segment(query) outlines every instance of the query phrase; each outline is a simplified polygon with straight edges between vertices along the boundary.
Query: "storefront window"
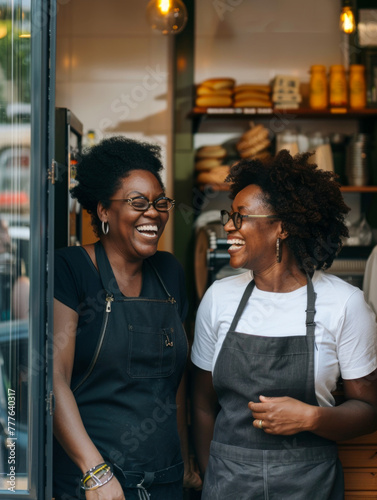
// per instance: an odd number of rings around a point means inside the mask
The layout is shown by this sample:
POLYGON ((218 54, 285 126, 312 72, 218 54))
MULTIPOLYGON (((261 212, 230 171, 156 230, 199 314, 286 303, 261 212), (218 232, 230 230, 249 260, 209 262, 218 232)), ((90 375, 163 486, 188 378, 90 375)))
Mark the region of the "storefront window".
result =
POLYGON ((16 492, 28 489, 28 469, 29 415, 28 411, 29 391, 29 253, 30 219, 30 148, 31 140, 30 117, 31 73, 30 0, 6 0, 0 3, 0 491, 16 492))

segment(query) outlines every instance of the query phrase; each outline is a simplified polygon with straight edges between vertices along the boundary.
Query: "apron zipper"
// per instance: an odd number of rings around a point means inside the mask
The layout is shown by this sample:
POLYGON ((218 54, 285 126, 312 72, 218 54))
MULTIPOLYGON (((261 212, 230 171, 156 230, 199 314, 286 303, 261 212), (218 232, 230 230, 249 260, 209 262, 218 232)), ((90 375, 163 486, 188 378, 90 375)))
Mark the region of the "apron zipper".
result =
POLYGON ((75 392, 88 378, 92 372, 99 356, 100 351, 103 343, 108 322, 109 316, 110 311, 111 313, 111 302, 115 300, 112 295, 107 294, 105 301, 106 301, 106 306, 104 318, 102 327, 96 349, 90 365, 86 373, 83 377, 81 381, 72 389, 72 392, 75 392))
POLYGON ((115 301, 114 300, 113 296, 111 295, 107 295, 105 300, 106 300, 107 304, 106 302, 106 313, 110 313, 111 311, 111 302, 115 301))
MULTIPOLYGON (((173 298, 175 297, 170 297, 167 299, 159 299, 143 298, 137 297, 131 298, 127 298, 127 297, 119 299, 115 299, 112 297, 111 299, 107 297, 106 300, 110 302, 114 301, 117 302, 123 302, 140 301, 157 302, 164 303, 168 303, 175 304, 176 302, 177 301, 173 298)), ((107 307, 111 307, 108 302, 107 307)))

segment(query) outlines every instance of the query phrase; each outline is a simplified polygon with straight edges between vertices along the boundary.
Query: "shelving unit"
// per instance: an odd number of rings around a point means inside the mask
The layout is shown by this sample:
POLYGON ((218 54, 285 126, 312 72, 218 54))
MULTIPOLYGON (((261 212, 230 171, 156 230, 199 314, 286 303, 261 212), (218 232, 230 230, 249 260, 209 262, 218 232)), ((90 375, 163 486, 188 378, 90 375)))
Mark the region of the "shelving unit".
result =
POLYGON ((199 131, 200 125, 204 120, 219 119, 243 119, 248 118, 252 119, 289 116, 292 118, 295 117, 302 119, 337 119, 370 120, 377 118, 377 108, 366 108, 355 110, 344 108, 330 108, 323 110, 313 110, 309 108, 288 109, 266 108, 202 108, 194 107, 189 116, 193 122, 193 134, 199 131))
MULTIPOLYGON (((324 110, 313 110, 309 108, 290 109, 260 108, 201 108, 195 107, 189 114, 193 124, 193 134, 200 133, 200 127, 205 122, 219 122, 226 127, 230 120, 242 120, 263 121, 270 119, 283 119, 285 116, 288 119, 324 121, 340 120, 353 121, 357 122, 360 132, 367 132, 371 137, 371 142, 374 146, 371 151, 371 163, 374 169, 374 173, 371 173, 372 184, 377 184, 377 108, 364 108, 359 110, 355 110, 344 108, 331 108, 324 110)), ((377 185, 357 186, 345 186, 341 186, 341 191, 345 193, 357 193, 361 194, 368 193, 373 194, 377 193, 377 185)), ((209 190, 214 192, 219 191, 228 191, 228 186, 224 183, 218 183, 214 184, 198 185, 198 188, 204 191, 209 190)))

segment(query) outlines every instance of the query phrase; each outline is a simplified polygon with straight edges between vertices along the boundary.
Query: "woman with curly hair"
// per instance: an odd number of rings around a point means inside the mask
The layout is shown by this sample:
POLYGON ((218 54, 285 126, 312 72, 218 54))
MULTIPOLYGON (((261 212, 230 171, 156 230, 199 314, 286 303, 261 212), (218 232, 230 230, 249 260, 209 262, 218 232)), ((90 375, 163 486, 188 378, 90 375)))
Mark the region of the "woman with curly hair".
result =
MULTIPOLYGON (((93 227, 99 238, 96 244, 61 249, 56 252, 55 264, 54 337, 54 390, 56 401, 54 420, 54 496, 56 500, 84 499, 91 500, 125 500, 140 499, 161 500, 182 498, 184 469, 182 455, 186 457, 184 389, 182 379, 187 357, 187 340, 182 324, 188 307, 182 267, 170 253, 157 251, 157 245, 175 202, 166 196, 160 174, 162 168, 159 146, 120 137, 112 137, 103 141, 86 152, 77 166, 77 185, 71 193, 91 215, 93 227)), ((190 469, 186 468, 186 480, 201 480, 190 476, 190 469)))
POLYGON ((233 498, 240 500, 340 500, 344 498, 343 472, 337 456, 336 442, 372 432, 377 429, 377 341, 375 317, 366 304, 361 290, 324 271, 329 268, 348 234, 344 219, 348 211, 333 173, 320 170, 308 162, 310 154, 292 156, 285 150, 266 163, 256 160, 243 160, 233 166, 227 179, 230 184, 232 203, 230 211, 222 210, 221 216, 227 236, 231 266, 249 271, 217 281, 206 291, 198 310, 192 354, 193 376, 194 437, 200 467, 205 476, 202 500, 233 498), (341 376, 343 380, 345 401, 336 407, 333 393, 341 376))

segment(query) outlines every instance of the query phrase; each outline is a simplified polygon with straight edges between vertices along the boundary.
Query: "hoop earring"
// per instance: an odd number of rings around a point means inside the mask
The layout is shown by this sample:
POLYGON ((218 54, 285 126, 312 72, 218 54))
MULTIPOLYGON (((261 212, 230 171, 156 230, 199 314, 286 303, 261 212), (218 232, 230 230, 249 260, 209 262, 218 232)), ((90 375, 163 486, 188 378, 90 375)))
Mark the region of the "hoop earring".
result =
POLYGON ((102 221, 102 231, 104 235, 107 235, 109 231, 109 223, 105 221, 102 221), (107 226, 104 225, 107 224, 107 226))
POLYGON ((281 262, 281 239, 279 238, 277 238, 276 243, 276 262, 279 263, 281 262))

